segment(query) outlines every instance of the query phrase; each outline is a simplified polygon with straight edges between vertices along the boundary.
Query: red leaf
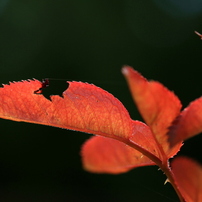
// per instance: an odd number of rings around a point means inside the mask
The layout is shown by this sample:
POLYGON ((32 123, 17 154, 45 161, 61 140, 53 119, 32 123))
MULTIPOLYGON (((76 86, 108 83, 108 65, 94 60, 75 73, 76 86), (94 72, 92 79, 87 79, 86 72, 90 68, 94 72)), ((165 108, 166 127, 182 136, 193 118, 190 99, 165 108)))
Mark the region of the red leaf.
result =
POLYGON ((124 106, 114 96, 98 87, 93 85, 79 82, 69 82, 69 86, 67 90, 63 92, 63 98, 59 96, 51 96, 51 101, 47 99, 42 95, 33 93, 40 88, 42 84, 38 80, 12 83, 9 85, 4 85, 4 88, 0 88, 0 117, 18 121, 23 121, 41 124, 70 129, 113 138, 121 141, 140 151, 145 155, 149 156, 158 163, 162 157, 161 152, 157 143, 148 126, 140 122, 131 120, 130 116, 124 106))
POLYGON ((185 140, 202 132, 202 98, 200 98, 196 100, 192 102, 191 102, 189 106, 183 110, 179 117, 177 118, 170 129, 169 134, 169 140, 172 146, 173 145, 174 145, 181 141, 185 140))
POLYGON ((94 85, 80 82, 69 82, 69 87, 63 93, 62 97, 57 95, 51 96, 51 100, 47 99, 42 95, 36 93, 43 91, 41 81, 33 80, 11 83, 0 89, 0 117, 17 121, 22 121, 64 128, 99 135, 104 137, 97 136, 92 138, 85 143, 82 150, 84 168, 93 172, 111 173, 115 174, 125 172, 135 167, 156 164, 165 172, 181 200, 183 197, 189 201, 202 201, 202 176, 201 167, 196 163, 186 158, 179 158, 172 162, 173 170, 172 174, 169 166, 168 159, 177 153, 182 144, 182 141, 202 131, 202 98, 193 102, 180 114, 181 105, 179 99, 170 91, 161 84, 154 81, 148 81, 137 72, 130 67, 124 67, 123 72, 128 82, 134 100, 147 125, 141 122, 132 120, 122 103, 109 93, 94 85), (183 178, 188 176, 188 182, 183 178), (191 183, 191 188, 189 185, 189 180, 191 183), (179 188, 176 185, 176 181, 179 188))
POLYGON ((146 81, 141 75, 129 67, 124 67, 124 73, 130 85, 132 85, 132 92, 140 110, 145 120, 151 127, 152 131, 145 125, 139 122, 132 121, 127 111, 120 101, 109 93, 94 85, 80 82, 68 82, 69 86, 67 90, 63 92, 63 97, 57 96, 51 96, 51 101, 47 99, 42 95, 33 93, 42 87, 42 83, 36 80, 25 81, 21 82, 10 83, 10 85, 4 85, 4 88, 0 88, 0 117, 18 121, 23 121, 70 129, 113 138, 121 141, 131 146, 149 157, 156 162, 160 163, 159 159, 167 161, 168 158, 176 154, 180 147, 181 143, 168 151, 167 136, 166 137, 167 128, 173 118, 178 113, 180 106, 178 99, 168 90, 158 83, 146 81), (163 150, 167 152, 167 157, 165 157, 163 150))
POLYGON ((83 145, 82 150, 82 155, 83 165, 85 169, 92 172, 101 173, 106 173, 117 174, 126 172, 136 167, 150 165, 154 165, 155 163, 141 153, 129 146, 119 141, 112 139, 99 136, 95 136, 91 138, 83 145))
POLYGON ((147 125, 141 122, 137 121, 133 121, 133 132, 129 138, 129 142, 126 141, 127 145, 123 143, 107 138, 96 137, 92 138, 85 143, 82 150, 83 162, 84 167, 88 170, 93 172, 106 173, 120 173, 125 172, 133 168, 146 165, 154 165, 154 163, 149 159, 154 159, 160 163, 160 159, 162 159, 161 153, 159 150, 158 145, 151 131, 147 125), (138 148, 138 151, 133 148, 138 148), (145 155, 143 154, 147 154, 147 157, 145 155), (141 151, 142 153, 138 152, 141 151))
POLYGON ((201 202, 202 200, 202 168, 199 164, 192 160, 188 158, 182 157, 178 157, 173 160, 171 165, 173 172, 175 176, 175 179, 180 191, 184 197, 187 202, 201 202))
POLYGON ((172 148, 171 149, 168 143, 168 137, 167 135, 168 129, 175 118, 180 114, 181 104, 178 98, 170 91, 161 84, 157 82, 153 81, 149 82, 136 71, 130 67, 126 66, 123 69, 123 73, 128 83, 134 100, 141 114, 145 121, 150 127, 158 142, 160 147, 166 152, 169 157, 175 155, 181 146, 181 143, 172 148))
POLYGON ((40 88, 42 84, 36 80, 29 80, 31 81, 26 81, 11 83, 8 85, 4 85, 4 88, 0 88, 0 117, 17 121, 23 121, 47 125, 75 130, 95 134, 121 139, 127 138, 131 133, 132 129, 131 125, 132 121, 126 109, 119 100, 109 93, 94 85, 80 82, 69 82, 69 88, 63 92, 63 98, 59 96, 51 96, 51 101, 47 99, 42 95, 34 94, 34 92, 40 88))
MULTIPOLYGON (((150 153, 150 154, 147 154, 147 156, 151 156, 149 155, 151 154, 156 157, 159 159, 163 160, 163 156, 162 155, 161 150, 159 150, 159 146, 150 129, 147 125, 141 122, 137 121, 133 121, 133 130, 132 134, 129 139, 134 145, 139 145, 137 146, 141 147, 142 152, 146 151, 150 153)), ((152 159, 153 159, 152 155, 151 158, 152 159)))

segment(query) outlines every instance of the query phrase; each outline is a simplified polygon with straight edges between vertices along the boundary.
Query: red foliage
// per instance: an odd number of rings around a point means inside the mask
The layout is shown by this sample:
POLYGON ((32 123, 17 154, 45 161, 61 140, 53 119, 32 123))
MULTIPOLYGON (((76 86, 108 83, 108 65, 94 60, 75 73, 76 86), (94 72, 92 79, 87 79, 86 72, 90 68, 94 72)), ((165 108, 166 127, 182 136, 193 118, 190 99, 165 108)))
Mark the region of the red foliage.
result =
POLYGON ((102 173, 107 173, 116 174, 126 172, 130 170, 135 167, 142 166, 150 165, 154 165, 155 163, 153 162, 147 157, 138 151, 129 146, 128 146, 121 142, 116 140, 103 137, 99 136, 93 136, 84 144, 82 148, 83 164, 85 169, 91 171, 91 172, 102 173))
POLYGON ((202 98, 197 99, 181 112, 181 104, 176 95, 158 82, 152 81, 148 81, 137 72, 130 67, 126 66, 122 71, 129 85, 134 100, 146 124, 131 119, 128 112, 121 102, 112 95, 100 88, 90 84, 79 82, 68 82, 69 86, 63 93, 63 97, 56 95, 51 96, 50 100, 38 93, 43 91, 44 84, 37 80, 31 80, 11 83, 0 89, 0 116, 1 118, 47 125, 90 133, 98 136, 93 137, 86 142, 82 148, 82 153, 83 165, 86 170, 99 173, 111 173, 116 174, 126 172, 135 167, 151 165, 158 165, 165 173, 178 194, 181 201, 202 201, 200 191, 197 187, 202 187, 202 171, 200 166, 191 160, 184 158, 176 158, 172 164, 172 170, 169 165, 169 159, 177 154, 184 140, 202 132, 202 98), (191 171, 193 167, 195 174, 191 171), (187 178, 182 178, 184 174, 187 178), (191 181, 191 189, 189 181, 191 181))
POLYGON ((177 158, 172 161, 172 169, 176 179, 176 181, 179 187, 179 189, 186 200, 186 201, 191 202, 201 202, 202 200, 202 167, 196 162, 186 157, 175 157, 177 158))

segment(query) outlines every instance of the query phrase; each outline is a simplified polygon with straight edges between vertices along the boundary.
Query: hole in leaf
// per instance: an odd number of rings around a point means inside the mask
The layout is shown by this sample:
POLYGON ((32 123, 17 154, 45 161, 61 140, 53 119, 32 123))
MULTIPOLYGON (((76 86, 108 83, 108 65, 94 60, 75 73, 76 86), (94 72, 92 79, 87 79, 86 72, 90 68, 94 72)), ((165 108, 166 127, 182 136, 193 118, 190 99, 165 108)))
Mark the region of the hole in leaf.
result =
POLYGON ((47 78, 42 80, 42 84, 41 88, 37 89, 39 90, 34 91, 35 94, 41 94, 47 99, 51 100, 50 97, 52 95, 60 95, 58 96, 63 97, 63 95, 62 95, 65 90, 69 87, 69 85, 65 80, 55 79, 49 79, 47 78))

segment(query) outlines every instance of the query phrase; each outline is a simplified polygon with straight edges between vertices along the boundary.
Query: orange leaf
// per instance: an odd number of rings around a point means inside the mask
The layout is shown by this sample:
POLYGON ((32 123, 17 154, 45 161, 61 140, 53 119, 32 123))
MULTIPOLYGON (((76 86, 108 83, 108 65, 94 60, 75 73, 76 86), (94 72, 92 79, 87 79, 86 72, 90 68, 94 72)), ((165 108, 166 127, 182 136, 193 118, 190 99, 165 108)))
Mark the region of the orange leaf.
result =
POLYGON ((113 140, 108 138, 94 137, 87 141, 84 145, 82 151, 83 160, 83 164, 86 170, 93 172, 104 173, 113 173, 115 174, 125 172, 133 168, 146 165, 155 165, 150 159, 154 159, 160 163, 160 159, 162 159, 162 157, 155 139, 153 136, 151 131, 147 125, 141 122, 137 121, 133 121, 133 129, 132 133, 129 138, 129 142, 126 141, 127 145, 121 142, 113 140), (133 148, 139 148, 137 150, 133 148))
POLYGON ((141 153, 125 144, 119 141, 109 138, 107 138, 99 136, 95 136, 86 141, 82 148, 82 155, 83 165, 86 170, 97 173, 106 173, 117 174, 126 172, 136 167, 150 165, 154 165, 155 163, 141 153))
POLYGON ((174 147, 170 149, 168 142, 168 135, 167 137, 168 128, 177 116, 180 114, 181 104, 178 98, 170 91, 161 84, 157 82, 153 81, 148 81, 143 77, 136 71, 131 68, 132 67, 125 66, 122 71, 127 81, 131 91, 134 100, 141 114, 145 121, 151 129, 160 146, 167 154, 170 157, 176 154, 182 144, 180 143, 174 147))
POLYGON ((33 93, 42 86, 42 83, 37 80, 28 80, 30 81, 15 82, 0 88, 0 117, 17 121, 22 121, 53 126, 95 134, 111 137, 122 140, 123 139, 127 139, 131 133, 132 129, 131 125, 132 123, 128 112, 119 100, 109 93, 94 85, 80 82, 68 82, 69 86, 67 90, 63 92, 63 98, 56 95, 51 97, 51 101, 47 99, 42 95, 33 93))
MULTIPOLYGON (((149 156, 152 154, 153 155, 159 159, 163 160, 163 156, 162 155, 161 150, 159 150, 159 146, 150 129, 147 125, 139 121, 133 121, 133 130, 132 134, 129 138, 130 142, 131 142, 135 145, 139 145, 137 146, 141 147, 141 150, 144 154, 144 150, 145 151, 151 153, 146 155, 149 156)), ((151 160, 153 157, 151 155, 151 160)))
POLYGON ((175 179, 180 191, 184 197, 187 202, 201 202, 202 200, 202 168, 199 164, 192 160, 188 158, 184 157, 178 157, 173 160, 171 165, 173 172, 175 176, 175 179))
POLYGON ((190 103, 190 105, 182 111, 179 117, 177 117, 177 118, 171 127, 169 133, 169 140, 172 146, 176 144, 181 141, 185 140, 202 132, 202 98, 200 98, 190 103))
POLYGON ((146 155, 156 162, 160 162, 162 158, 161 152, 155 139, 147 125, 137 121, 133 121, 125 108, 118 99, 109 93, 94 85, 80 82, 69 82, 69 86, 67 90, 63 92, 63 97, 57 96, 51 96, 51 101, 42 95, 33 93, 41 87, 42 83, 36 80, 29 80, 31 81, 16 82, 9 85, 4 85, 4 88, 0 88, 0 117, 18 121, 22 121, 47 125, 64 128, 80 131, 112 138, 122 141, 146 155))

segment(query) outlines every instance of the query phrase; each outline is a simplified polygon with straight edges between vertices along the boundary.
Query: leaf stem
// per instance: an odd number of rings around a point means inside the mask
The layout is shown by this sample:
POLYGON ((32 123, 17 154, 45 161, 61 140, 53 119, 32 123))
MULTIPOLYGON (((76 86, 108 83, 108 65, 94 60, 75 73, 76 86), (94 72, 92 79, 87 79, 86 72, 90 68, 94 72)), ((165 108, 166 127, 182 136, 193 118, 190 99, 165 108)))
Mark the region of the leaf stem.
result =
POLYGON ((149 158, 157 164, 165 174, 167 176, 168 182, 170 182, 177 194, 179 198, 180 202, 185 202, 185 200, 181 193, 177 184, 173 173, 170 167, 170 165, 168 159, 164 159, 162 162, 159 158, 148 151, 144 149, 138 145, 133 143, 129 141, 128 142, 124 141, 122 141, 126 144, 137 150, 149 158))
POLYGON ((177 194, 180 200, 180 202, 185 202, 185 200, 181 193, 177 184, 176 185, 176 181, 173 173, 170 167, 169 161, 167 160, 166 162, 162 162, 162 164, 160 165, 158 165, 165 174, 167 177, 167 181, 170 182, 177 194))

